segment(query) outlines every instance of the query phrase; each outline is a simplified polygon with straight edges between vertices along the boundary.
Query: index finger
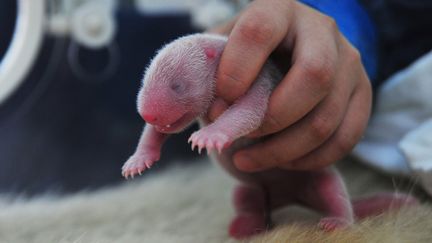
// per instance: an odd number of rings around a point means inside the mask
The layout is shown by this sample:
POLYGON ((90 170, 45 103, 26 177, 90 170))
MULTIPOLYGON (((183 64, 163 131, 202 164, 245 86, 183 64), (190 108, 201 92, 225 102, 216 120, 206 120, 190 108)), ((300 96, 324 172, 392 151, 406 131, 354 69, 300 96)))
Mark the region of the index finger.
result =
POLYGON ((232 102, 245 93, 257 76, 266 60, 273 51, 285 37, 289 27, 290 19, 290 9, 291 1, 281 0, 255 0, 250 5, 239 18, 232 31, 229 36, 227 44, 222 54, 217 75, 217 94, 228 102, 232 102))

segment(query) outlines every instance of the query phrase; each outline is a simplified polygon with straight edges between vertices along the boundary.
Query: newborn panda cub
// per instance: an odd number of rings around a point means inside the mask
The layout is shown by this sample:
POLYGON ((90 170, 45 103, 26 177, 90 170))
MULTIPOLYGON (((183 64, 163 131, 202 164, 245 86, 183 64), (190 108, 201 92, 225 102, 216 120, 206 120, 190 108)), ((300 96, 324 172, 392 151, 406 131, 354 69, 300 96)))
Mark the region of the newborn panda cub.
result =
POLYGON ((239 185, 234 189, 233 200, 236 214, 229 227, 229 234, 236 238, 244 238, 265 230, 269 224, 267 216, 271 210, 292 204, 299 204, 320 211, 324 216, 317 225, 324 230, 329 231, 353 224, 354 219, 380 213, 392 206, 396 207, 416 203, 415 199, 406 195, 384 194, 351 202, 342 179, 333 167, 311 171, 293 171, 277 168, 255 173, 247 173, 240 171, 233 165, 232 154, 243 147, 260 141, 257 139, 248 139, 243 137, 258 128, 262 122, 266 111, 269 98, 274 87, 282 78, 282 74, 268 61, 246 94, 241 97, 213 123, 206 122, 205 115, 215 98, 216 72, 222 52, 227 42, 227 37, 210 34, 193 34, 178 39, 161 48, 145 72, 142 88, 139 92, 137 101, 138 111, 147 124, 144 129, 135 153, 127 160, 122 169, 123 177, 132 177, 151 167, 155 161, 159 160, 162 144, 170 134, 179 133, 196 120, 200 123, 201 129, 192 134, 189 140, 193 148, 197 147, 200 153, 204 147, 222 167, 239 181, 239 185))

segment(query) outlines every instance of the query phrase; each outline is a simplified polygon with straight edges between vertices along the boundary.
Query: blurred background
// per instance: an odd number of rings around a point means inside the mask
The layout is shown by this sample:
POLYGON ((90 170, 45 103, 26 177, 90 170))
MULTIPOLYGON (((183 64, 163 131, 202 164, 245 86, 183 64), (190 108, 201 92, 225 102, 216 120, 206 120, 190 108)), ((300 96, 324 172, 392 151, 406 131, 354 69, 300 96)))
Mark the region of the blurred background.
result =
MULTIPOLYGON (((205 30, 232 17, 247 4, 247 0, 27 0, 1 0, 0 5, 0 117, 0 193, 15 193, 28 196, 47 192, 66 193, 98 188, 122 182, 121 166, 134 151, 144 124, 136 111, 136 97, 145 67, 158 48, 179 36, 205 30)), ((424 156, 410 155, 414 147, 424 147, 430 159, 432 140, 425 146, 424 137, 429 138, 432 133, 432 104, 430 100, 430 73, 432 62, 432 46, 431 19, 432 2, 424 0, 409 2, 397 0, 360 0, 375 22, 379 39, 379 76, 376 81, 375 110, 364 138, 353 151, 356 158, 370 166, 391 175, 419 176, 414 165, 419 158, 423 161, 424 156), (401 145, 411 132, 422 134, 411 141, 408 149, 401 145), (408 66, 423 55, 425 56, 416 69, 408 66), (429 124, 427 132, 416 128, 429 124), (391 75, 403 69, 402 73, 391 75)), ((183 133, 170 138, 163 148, 161 160, 145 176, 155 173, 175 161, 179 163, 193 163, 198 155, 190 150, 187 139, 196 126, 183 133)), ((421 174, 425 185, 432 185, 431 171, 421 174)))
MULTIPOLYGON (((136 96, 145 67, 154 53, 162 44, 182 35, 200 31, 210 24, 219 22, 233 15, 234 5, 224 5, 209 22, 208 15, 204 22, 199 20, 202 8, 211 8, 212 1, 169 1, 59 0, 8 0, 0 2, 0 112, 0 193, 16 193, 30 195, 45 192, 67 193, 85 189, 93 189, 121 182, 121 166, 134 151, 144 124, 136 111, 136 96)), ((171 138, 164 148, 160 162, 152 169, 152 173, 168 165, 174 158, 178 161, 192 162, 197 155, 191 151, 186 139, 192 130, 171 138)))

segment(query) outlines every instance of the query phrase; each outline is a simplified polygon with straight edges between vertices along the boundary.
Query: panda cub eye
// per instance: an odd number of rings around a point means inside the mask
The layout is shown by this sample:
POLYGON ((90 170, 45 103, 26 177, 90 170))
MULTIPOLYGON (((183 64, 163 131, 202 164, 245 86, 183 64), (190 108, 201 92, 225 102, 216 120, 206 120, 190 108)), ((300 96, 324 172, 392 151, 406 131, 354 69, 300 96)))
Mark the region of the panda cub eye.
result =
POLYGON ((174 91, 178 93, 181 92, 182 85, 181 87, 180 83, 174 83, 170 85, 170 88, 174 91))

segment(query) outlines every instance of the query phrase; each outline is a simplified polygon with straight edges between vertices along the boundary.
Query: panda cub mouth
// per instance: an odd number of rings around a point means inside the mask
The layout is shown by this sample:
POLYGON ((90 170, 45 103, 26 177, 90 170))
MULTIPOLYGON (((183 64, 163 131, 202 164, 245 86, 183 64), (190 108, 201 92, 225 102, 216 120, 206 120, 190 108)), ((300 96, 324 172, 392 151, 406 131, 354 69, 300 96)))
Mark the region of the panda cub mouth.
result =
POLYGON ((191 114, 187 113, 185 113, 185 114, 175 121, 173 123, 165 125, 154 125, 154 126, 158 132, 165 133, 174 133, 179 132, 188 126, 191 121, 193 121, 193 117, 191 114))

